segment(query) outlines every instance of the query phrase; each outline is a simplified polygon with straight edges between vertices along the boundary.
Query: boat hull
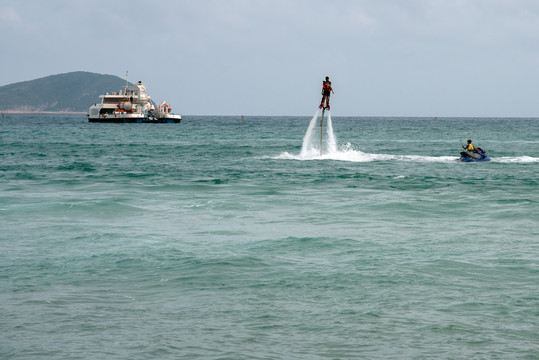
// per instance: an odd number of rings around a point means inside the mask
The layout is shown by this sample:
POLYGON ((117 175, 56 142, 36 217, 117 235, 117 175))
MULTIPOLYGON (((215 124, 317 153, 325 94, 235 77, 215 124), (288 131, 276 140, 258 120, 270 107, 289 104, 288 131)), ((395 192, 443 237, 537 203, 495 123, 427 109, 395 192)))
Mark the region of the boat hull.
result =
POLYGON ((180 123, 182 118, 131 118, 121 117, 93 118, 89 117, 89 122, 102 123, 180 123))

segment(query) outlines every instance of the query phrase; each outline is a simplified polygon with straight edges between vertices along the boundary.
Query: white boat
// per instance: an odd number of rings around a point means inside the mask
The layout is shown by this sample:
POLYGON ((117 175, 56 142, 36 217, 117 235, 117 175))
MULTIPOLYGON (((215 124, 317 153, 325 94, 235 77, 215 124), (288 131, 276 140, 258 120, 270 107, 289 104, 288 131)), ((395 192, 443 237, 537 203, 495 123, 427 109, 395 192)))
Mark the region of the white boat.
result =
POLYGON ((108 93, 100 96, 101 102, 93 104, 88 111, 88 116, 89 122, 146 123, 181 123, 181 115, 172 113, 171 107, 164 101, 156 107, 147 93, 144 85, 140 81, 131 86, 126 86, 125 90, 117 92, 108 93))

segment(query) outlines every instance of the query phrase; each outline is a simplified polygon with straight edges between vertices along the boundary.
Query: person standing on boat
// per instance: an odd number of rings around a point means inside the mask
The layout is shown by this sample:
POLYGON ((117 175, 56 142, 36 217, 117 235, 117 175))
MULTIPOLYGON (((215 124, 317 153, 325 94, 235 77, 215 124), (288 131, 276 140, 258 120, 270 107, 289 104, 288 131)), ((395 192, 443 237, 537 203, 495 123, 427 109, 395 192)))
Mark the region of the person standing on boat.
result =
POLYGON ((328 76, 327 75, 324 82, 323 80, 322 96, 321 105, 320 103, 320 108, 324 108, 324 101, 325 103, 325 109, 330 110, 330 108, 329 101, 331 92, 333 92, 334 93, 328 76))

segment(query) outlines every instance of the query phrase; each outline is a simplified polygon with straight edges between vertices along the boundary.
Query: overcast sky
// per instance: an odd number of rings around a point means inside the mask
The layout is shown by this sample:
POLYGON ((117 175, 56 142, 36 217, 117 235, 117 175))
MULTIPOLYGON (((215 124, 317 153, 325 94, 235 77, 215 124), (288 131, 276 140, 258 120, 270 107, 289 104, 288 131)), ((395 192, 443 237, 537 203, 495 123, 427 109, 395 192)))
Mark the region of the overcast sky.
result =
POLYGON ((535 0, 266 0, 156 0, 148 1, 128 0, 0 0, 0 32, 1 58, 0 86, 71 71, 87 71, 124 77, 129 70, 129 81, 143 81, 154 101, 169 101, 174 111, 187 115, 312 115, 320 101, 321 82, 325 76, 330 76, 335 92, 331 99, 333 116, 539 116, 539 1, 535 0))

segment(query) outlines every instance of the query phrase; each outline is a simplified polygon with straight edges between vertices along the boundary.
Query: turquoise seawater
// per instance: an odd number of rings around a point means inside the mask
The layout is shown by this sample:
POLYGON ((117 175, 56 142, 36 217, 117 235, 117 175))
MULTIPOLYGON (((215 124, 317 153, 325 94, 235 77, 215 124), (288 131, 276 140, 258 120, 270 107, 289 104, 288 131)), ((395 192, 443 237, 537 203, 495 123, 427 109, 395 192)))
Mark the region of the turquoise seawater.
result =
POLYGON ((340 117, 335 114, 331 120, 335 144, 326 143, 324 155, 302 150, 312 116, 294 117, 185 117, 181 124, 92 124, 82 115, 6 115, 0 123, 0 359, 539 359, 539 119, 388 118, 340 117), (458 163, 461 142, 470 138, 493 158, 487 163, 458 163))

